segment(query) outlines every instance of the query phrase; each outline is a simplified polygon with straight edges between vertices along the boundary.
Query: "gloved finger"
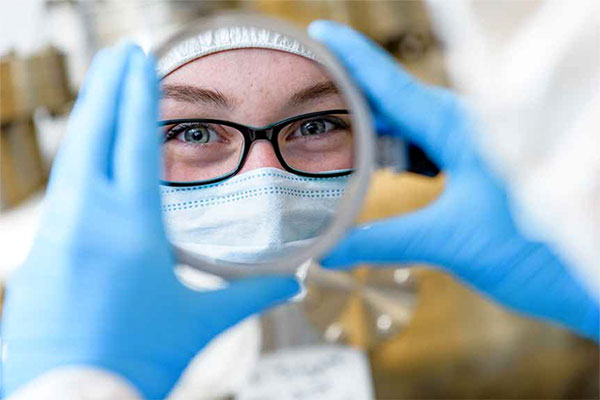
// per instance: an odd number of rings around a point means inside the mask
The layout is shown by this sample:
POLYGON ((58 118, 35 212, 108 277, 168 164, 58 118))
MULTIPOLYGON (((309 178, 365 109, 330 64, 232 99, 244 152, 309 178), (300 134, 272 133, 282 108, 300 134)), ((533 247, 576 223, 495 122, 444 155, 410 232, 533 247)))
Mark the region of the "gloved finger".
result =
POLYGON ((435 203, 425 208, 408 214, 363 225, 355 228, 330 251, 321 261, 322 266, 329 269, 348 269, 359 263, 371 263, 384 264, 404 262, 421 262, 439 264, 443 258, 443 250, 439 246, 442 233, 440 222, 440 205, 435 203))
POLYGON ((70 177, 77 174, 87 180, 91 176, 103 176, 107 178, 111 178, 111 156, 121 85, 126 70, 128 58, 134 46, 128 43, 124 43, 97 55, 90 70, 84 89, 74 108, 70 118, 64 144, 57 158, 55 168, 70 177))
POLYGON ((451 165, 458 150, 467 151, 462 145, 465 139, 459 130, 448 131, 462 116, 456 109, 457 103, 454 96, 444 90, 423 85, 403 70, 393 57, 363 35, 346 26, 330 21, 313 21, 308 28, 310 36, 324 43, 340 59, 366 95, 372 107, 385 119, 395 126, 399 134, 418 145, 440 165, 444 167, 451 165))
POLYGON ((200 298, 198 302, 199 321, 207 321, 206 296, 209 296, 213 307, 209 312, 215 315, 210 328, 216 330, 210 334, 215 335, 253 314, 258 313, 277 304, 284 302, 299 292, 300 286, 294 276, 262 276, 233 281, 225 288, 209 292, 195 293, 200 298))
POLYGON ((127 193, 133 193, 137 198, 142 197, 149 201, 151 196, 154 201, 158 201, 159 159, 159 142, 157 125, 159 92, 155 69, 155 64, 152 57, 145 55, 141 49, 137 48, 132 51, 123 85, 122 98, 120 104, 114 153, 114 177, 117 184, 127 193))

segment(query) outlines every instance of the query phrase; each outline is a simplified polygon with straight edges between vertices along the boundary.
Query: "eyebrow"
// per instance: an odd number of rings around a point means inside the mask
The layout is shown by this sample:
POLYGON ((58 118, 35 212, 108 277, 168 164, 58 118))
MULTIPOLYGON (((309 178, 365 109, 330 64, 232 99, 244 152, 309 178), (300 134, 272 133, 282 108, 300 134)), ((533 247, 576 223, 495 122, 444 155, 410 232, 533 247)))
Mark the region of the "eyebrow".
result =
MULTIPOLYGON (((175 84, 167 84, 162 86, 162 96, 166 99, 171 99, 182 102, 207 104, 222 108, 233 109, 235 102, 218 90, 208 89, 189 85, 175 84)), ((291 96, 288 102, 289 106, 297 106, 307 102, 313 100, 330 95, 339 95, 340 93, 337 87, 330 81, 318 83, 303 89, 291 96)))
POLYGON ((293 95, 288 102, 290 106, 297 106, 307 102, 313 100, 330 95, 339 95, 340 93, 338 89, 330 80, 326 82, 322 82, 301 90, 293 95))
POLYGON ((182 102, 207 104, 222 108, 232 109, 234 104, 232 100, 219 91, 217 90, 203 88, 187 85, 172 84, 162 85, 162 97, 182 102))

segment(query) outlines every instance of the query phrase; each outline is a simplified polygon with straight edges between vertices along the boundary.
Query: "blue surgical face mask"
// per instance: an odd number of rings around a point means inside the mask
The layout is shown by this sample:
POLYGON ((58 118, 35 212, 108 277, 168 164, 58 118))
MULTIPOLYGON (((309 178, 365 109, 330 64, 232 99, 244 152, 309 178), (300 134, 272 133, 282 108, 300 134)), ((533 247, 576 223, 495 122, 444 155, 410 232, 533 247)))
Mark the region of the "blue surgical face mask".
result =
POLYGON ((259 168, 212 185, 192 187, 161 187, 164 216, 170 240, 184 250, 220 261, 249 263, 271 261, 312 243, 319 235, 324 233, 331 223, 348 182, 348 176, 329 178, 311 178, 299 176, 276 168, 259 168))

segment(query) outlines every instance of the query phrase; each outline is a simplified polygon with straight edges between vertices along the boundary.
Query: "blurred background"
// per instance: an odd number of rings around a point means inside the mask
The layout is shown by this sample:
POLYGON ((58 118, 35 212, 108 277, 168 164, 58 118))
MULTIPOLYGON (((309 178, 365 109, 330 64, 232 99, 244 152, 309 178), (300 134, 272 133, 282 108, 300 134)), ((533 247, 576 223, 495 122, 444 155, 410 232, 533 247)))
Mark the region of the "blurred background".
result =
MULTIPOLYGON (((31 243, 50 166, 61 139, 69 111, 93 54, 99 49, 127 37, 146 47, 183 24, 196 18, 227 9, 255 11, 283 18, 301 26, 320 18, 336 20, 351 25, 377 41, 389 51, 412 73, 425 82, 448 87, 441 41, 433 33, 425 7, 420 1, 371 1, 315 0, 311 1, 235 0, 210 1, 23 0, 2 5, 0 11, 0 278, 5 279, 23 260, 31 243)), ((599 369, 598 346, 559 328, 518 316, 501 309, 439 270, 428 266, 415 266, 409 269, 392 268, 378 271, 362 269, 349 273, 318 273, 310 275, 307 298, 300 307, 315 334, 324 341, 347 344, 364 350, 368 356, 376 398, 384 399, 465 399, 469 398, 587 399, 599 397, 599 369)), ((409 147, 406 155, 398 155, 395 148, 381 138, 380 167, 370 189, 360 223, 410 211, 425 206, 443 190, 444 178, 417 148, 409 147), (410 160, 410 172, 399 172, 396 167, 404 156, 410 160)))

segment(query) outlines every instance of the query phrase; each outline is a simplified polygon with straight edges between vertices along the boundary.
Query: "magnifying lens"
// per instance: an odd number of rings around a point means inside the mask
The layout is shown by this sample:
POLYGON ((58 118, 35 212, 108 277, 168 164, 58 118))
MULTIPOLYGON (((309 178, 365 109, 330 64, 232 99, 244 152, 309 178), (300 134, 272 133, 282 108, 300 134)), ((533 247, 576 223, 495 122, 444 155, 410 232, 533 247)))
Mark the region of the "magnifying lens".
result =
POLYGON ((155 48, 162 89, 160 127, 162 157, 161 186, 162 206, 168 235, 180 263, 225 278, 270 274, 290 274, 326 253, 353 222, 361 206, 373 167, 374 133, 366 103, 339 62, 320 44, 308 37, 305 32, 286 22, 265 16, 243 14, 223 14, 195 21, 155 48))

